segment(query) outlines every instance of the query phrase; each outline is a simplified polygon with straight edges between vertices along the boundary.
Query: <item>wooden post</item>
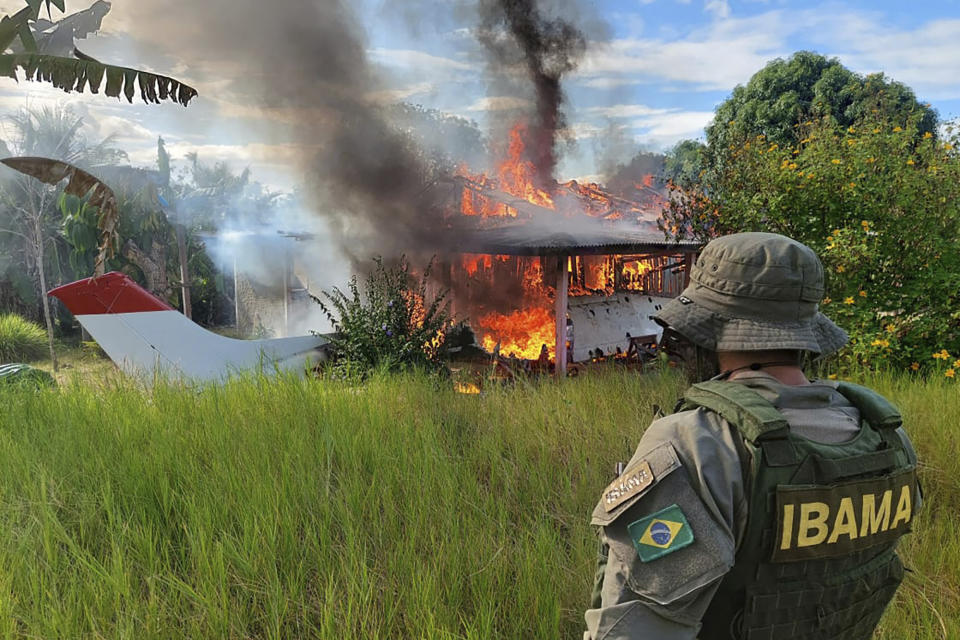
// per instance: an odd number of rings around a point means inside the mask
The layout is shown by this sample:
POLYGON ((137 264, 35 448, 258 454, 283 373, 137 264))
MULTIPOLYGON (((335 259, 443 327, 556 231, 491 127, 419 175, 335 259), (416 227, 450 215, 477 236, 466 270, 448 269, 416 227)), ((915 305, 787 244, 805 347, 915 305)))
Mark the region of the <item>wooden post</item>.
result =
POLYGON ((188 318, 192 318, 192 311, 190 293, 190 280, 187 262, 187 251, 184 224, 175 224, 179 256, 181 287, 183 313, 188 318))
POLYGON ((237 254, 234 252, 233 269, 235 318, 235 326, 239 336, 240 328, 240 311, 239 288, 238 265, 237 254))
POLYGON ((566 378, 567 364, 566 336, 567 332, 566 318, 568 307, 568 291, 569 281, 568 264, 569 256, 561 254, 557 259, 557 277, 555 311, 555 371, 558 378, 566 378))
POLYGON ((283 322, 283 338, 289 335, 289 276, 290 267, 289 260, 290 259, 289 250, 285 250, 283 262, 283 322))
POLYGON ((696 259, 696 253, 690 252, 686 252, 684 258, 684 288, 690 285, 691 271, 696 259))

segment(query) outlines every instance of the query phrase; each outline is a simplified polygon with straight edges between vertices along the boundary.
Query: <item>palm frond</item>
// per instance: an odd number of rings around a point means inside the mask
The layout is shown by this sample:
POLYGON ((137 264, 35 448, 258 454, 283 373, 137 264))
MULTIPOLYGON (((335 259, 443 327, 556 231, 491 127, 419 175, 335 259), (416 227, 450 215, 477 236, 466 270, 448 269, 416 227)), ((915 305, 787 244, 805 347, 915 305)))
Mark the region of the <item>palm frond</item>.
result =
POLYGON ((165 99, 186 106, 197 94, 195 89, 175 79, 139 70, 101 63, 93 60, 68 58, 35 53, 0 54, 0 74, 17 80, 17 70, 22 68, 27 80, 47 82, 67 92, 83 92, 88 89, 91 93, 98 94, 102 88, 108 97, 124 97, 131 103, 138 90, 143 101, 147 103, 159 103, 165 99))
POLYGON ((56 185, 66 179, 65 193, 79 197, 87 197, 87 205, 99 208, 98 226, 100 238, 100 245, 95 263, 94 276, 102 275, 106 259, 113 256, 118 239, 117 229, 119 222, 119 213, 116 197, 112 189, 93 175, 73 165, 49 158, 35 157, 13 157, 0 160, 4 164, 17 171, 51 185, 56 185))

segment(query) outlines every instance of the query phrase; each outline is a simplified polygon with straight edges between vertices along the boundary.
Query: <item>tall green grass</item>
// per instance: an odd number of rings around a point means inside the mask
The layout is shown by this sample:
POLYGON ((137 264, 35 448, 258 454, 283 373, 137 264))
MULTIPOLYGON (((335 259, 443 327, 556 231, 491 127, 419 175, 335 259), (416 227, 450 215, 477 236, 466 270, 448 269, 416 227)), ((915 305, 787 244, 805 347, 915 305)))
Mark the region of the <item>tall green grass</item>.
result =
MULTIPOLYGON (((579 638, 597 551, 588 516, 616 461, 627 461, 650 418, 654 403, 669 407, 681 388, 674 378, 610 372, 557 383, 521 384, 475 396, 458 395, 436 379, 413 376, 380 377, 360 387, 291 379, 238 381, 197 391, 162 386, 149 393, 129 389, 120 381, 93 389, 78 383, 60 391, 4 393, 0 422, 0 637, 262 638, 579 638)), ((927 506, 904 552, 914 571, 883 624, 881 639, 959 637, 960 545, 955 521, 960 493, 951 471, 960 449, 951 416, 959 404, 955 387, 913 385, 891 378, 878 381, 917 423, 913 431, 923 459, 927 506)))
POLYGON ((45 355, 47 347, 47 335, 42 327, 15 314, 0 314, 0 364, 14 362, 29 362, 40 358, 45 355))

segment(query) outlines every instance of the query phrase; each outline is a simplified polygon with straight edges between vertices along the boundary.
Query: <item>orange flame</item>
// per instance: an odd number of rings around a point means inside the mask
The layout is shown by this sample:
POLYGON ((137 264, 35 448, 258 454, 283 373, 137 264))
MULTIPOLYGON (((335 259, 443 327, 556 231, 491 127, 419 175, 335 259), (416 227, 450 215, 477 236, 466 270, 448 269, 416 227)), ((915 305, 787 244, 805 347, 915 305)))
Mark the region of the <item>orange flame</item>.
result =
POLYGON ((516 311, 508 315, 493 312, 482 317, 477 322, 481 336, 482 347, 489 352, 493 352, 499 343, 501 355, 531 360, 539 358, 543 345, 546 345, 551 359, 554 355, 554 322, 552 308, 534 307, 516 311))
MULTIPOLYGON (((518 123, 510 131, 505 157, 491 176, 471 174, 465 166, 458 167, 457 174, 467 179, 460 197, 459 211, 461 215, 490 219, 530 215, 527 210, 506 205, 493 192, 503 192, 566 217, 583 215, 610 220, 629 219, 648 222, 648 207, 659 205, 655 176, 646 176, 635 185, 637 201, 611 195, 596 183, 571 181, 557 185, 549 192, 538 186, 536 168, 528 156, 526 146, 528 131, 524 123, 518 123)), ((538 258, 463 254, 460 266, 465 278, 481 278, 491 283, 509 271, 522 282, 522 293, 516 301, 517 311, 506 314, 496 312, 474 313, 472 327, 482 347, 491 353, 499 345, 501 354, 531 360, 539 358, 544 344, 553 358, 555 350, 555 323, 552 300, 554 294, 553 283, 544 284, 544 270, 538 258)), ((646 283, 643 276, 654 269, 654 265, 631 257, 625 261, 621 256, 583 256, 569 262, 568 269, 571 273, 570 295, 588 295, 598 292, 612 294, 619 285, 636 290, 643 289, 646 283)))

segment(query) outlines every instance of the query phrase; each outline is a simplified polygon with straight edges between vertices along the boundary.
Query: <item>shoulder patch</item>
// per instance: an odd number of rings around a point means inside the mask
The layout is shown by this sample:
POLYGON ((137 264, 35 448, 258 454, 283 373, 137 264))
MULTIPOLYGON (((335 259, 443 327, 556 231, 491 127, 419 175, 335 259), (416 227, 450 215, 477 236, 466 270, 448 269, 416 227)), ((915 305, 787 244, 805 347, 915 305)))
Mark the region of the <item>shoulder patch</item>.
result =
POLYGON ((664 442, 643 453, 635 454, 625 471, 605 488, 591 516, 591 524, 598 526, 606 526, 616 519, 681 465, 680 461, 671 442, 664 442))
POLYGON ((679 505, 673 504, 668 507, 628 525, 628 531, 634 546, 642 562, 650 562, 692 544, 694 540, 694 533, 679 505))
POLYGON ((650 486, 654 481, 654 476, 648 461, 644 459, 626 471, 604 489, 602 501, 605 511, 608 513, 627 500, 650 486))

